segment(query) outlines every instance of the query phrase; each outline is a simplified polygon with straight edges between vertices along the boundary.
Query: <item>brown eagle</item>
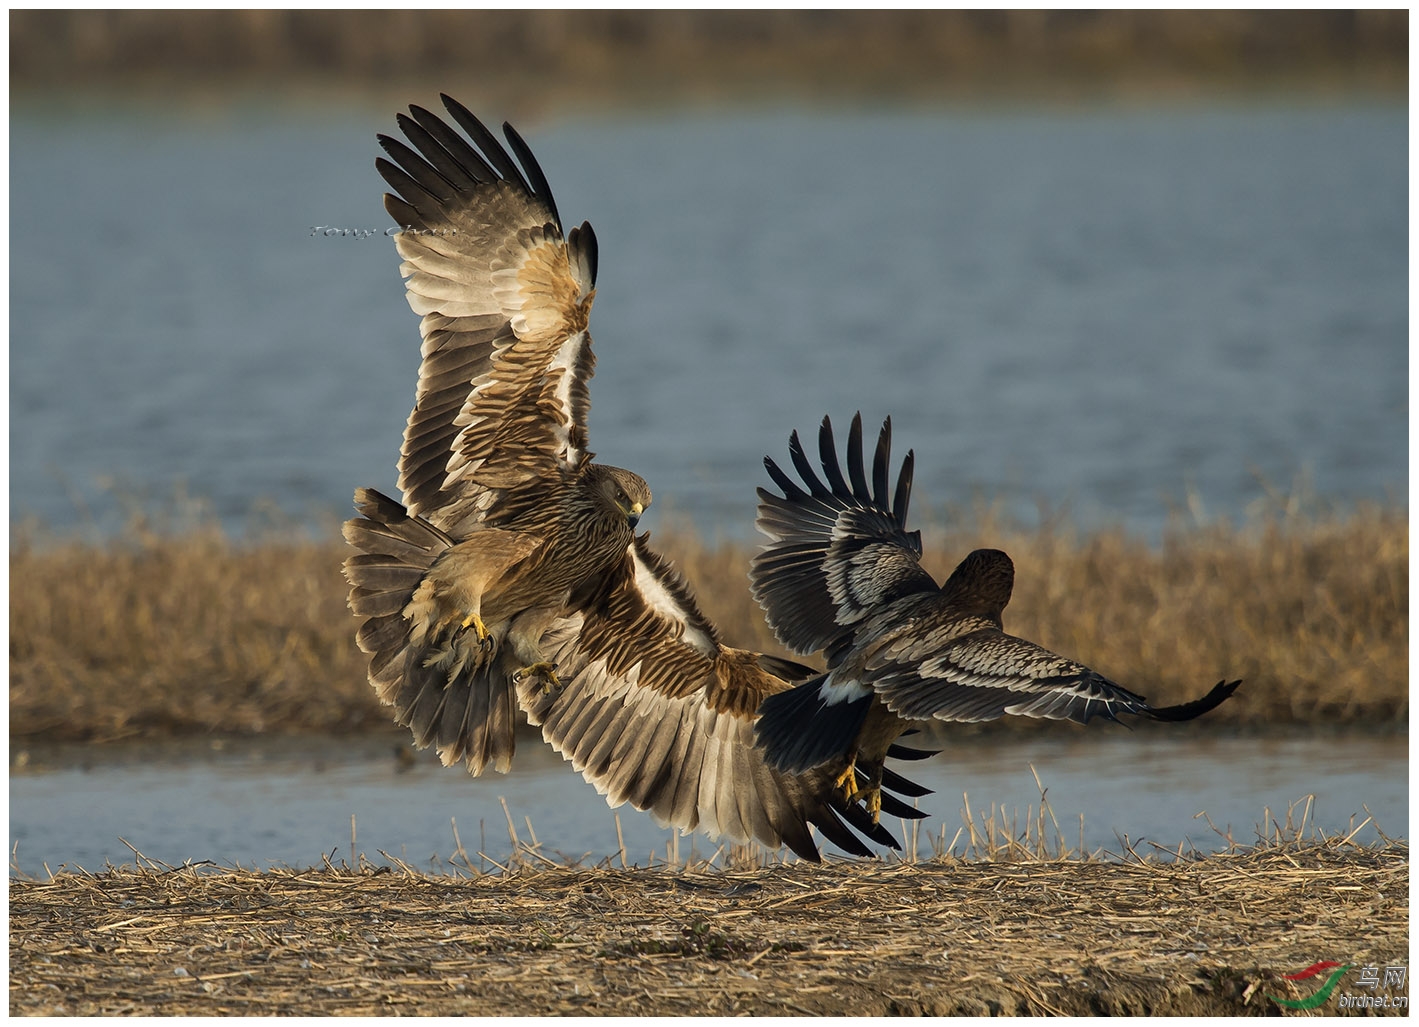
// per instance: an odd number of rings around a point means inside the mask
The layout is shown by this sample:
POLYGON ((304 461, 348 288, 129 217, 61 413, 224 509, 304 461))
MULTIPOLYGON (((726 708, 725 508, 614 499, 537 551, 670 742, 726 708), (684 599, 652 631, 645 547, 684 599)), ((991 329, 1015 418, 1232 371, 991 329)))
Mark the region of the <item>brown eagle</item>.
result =
POLYGON ((778 639, 796 653, 824 652, 828 672, 764 699, 755 733, 770 765, 782 771, 834 770, 847 798, 859 797, 858 784, 866 771, 865 805, 876 815, 882 759, 898 736, 929 721, 987 722, 1007 714, 1087 723, 1095 715, 1115 721, 1122 712, 1164 721, 1190 720, 1221 704, 1241 682, 1219 682, 1204 698, 1160 709, 1085 666, 1003 631, 1002 614, 1013 592, 1014 568, 1009 556, 995 549, 970 552, 941 586, 920 566, 920 534, 905 528, 915 455, 908 451, 889 497, 890 417, 880 431, 869 480, 864 462, 861 417, 852 420, 847 447, 847 476, 839 464, 830 421, 825 416, 819 431, 819 455, 826 482, 818 478, 795 431, 788 448, 801 485, 766 456, 766 470, 784 495, 760 487, 757 526, 770 540, 751 562, 752 589, 778 639))
MULTIPOLYGON (((786 772, 770 767, 753 743, 753 720, 763 699, 814 673, 799 664, 725 646, 676 571, 633 531, 652 498, 648 484, 633 472, 593 462, 587 443, 588 387, 594 363, 587 326, 597 272, 597 241, 588 223, 565 232, 543 172, 519 134, 503 125, 515 161, 487 128, 460 104, 443 95, 443 105, 462 133, 418 105, 397 120, 411 146, 382 134, 378 170, 397 195, 386 195, 410 305, 422 318, 422 361, 398 465, 402 504, 367 487, 354 493, 359 516, 345 523, 344 536, 357 551, 344 565, 372 687, 421 746, 434 745, 446 766, 463 760, 472 774, 511 767, 517 707, 614 807, 628 801, 664 824, 739 841, 786 844, 803 858, 818 859, 809 824, 848 853, 870 853, 850 827, 884 845, 896 842, 861 805, 844 799, 828 771, 786 772)), ((927 791, 892 774, 886 786, 908 797, 927 791)), ((891 795, 883 808, 905 817, 924 815, 891 795)))

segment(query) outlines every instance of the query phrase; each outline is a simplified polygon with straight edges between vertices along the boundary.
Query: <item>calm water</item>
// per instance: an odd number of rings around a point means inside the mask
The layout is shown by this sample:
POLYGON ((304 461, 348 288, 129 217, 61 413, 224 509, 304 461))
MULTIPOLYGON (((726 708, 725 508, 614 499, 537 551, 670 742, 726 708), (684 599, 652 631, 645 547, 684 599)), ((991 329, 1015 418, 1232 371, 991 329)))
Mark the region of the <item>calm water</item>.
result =
MULTIPOLYGON (((101 751, 77 746, 29 752, 27 767, 10 776, 10 839, 20 871, 36 875, 69 862, 91 870, 135 861, 120 835, 146 856, 173 864, 208 859, 224 865, 319 865, 322 853, 350 859, 350 817, 356 819, 356 850, 381 863, 380 850, 421 868, 439 868, 454 850, 453 821, 466 851, 505 860, 510 848, 501 798, 506 800, 522 841, 529 841, 528 819, 547 856, 598 860, 618 852, 615 822, 603 799, 548 747, 532 740, 520 747, 513 773, 473 779, 461 769, 442 768, 428 752, 407 767, 394 758, 398 737, 381 740, 247 743, 213 750, 209 742, 101 751)), ((976 812, 988 811, 992 803, 1017 812, 1021 826, 1040 796, 1029 766, 1038 772, 1068 845, 1077 846, 1082 813, 1087 845, 1120 854, 1123 835, 1140 851, 1150 851, 1146 839, 1173 848, 1184 838, 1205 852, 1223 843, 1197 814, 1202 811, 1242 843, 1253 842, 1266 807, 1282 823, 1288 805, 1313 792, 1315 822, 1328 833, 1345 831, 1371 814, 1389 837, 1408 837, 1407 739, 1396 737, 1281 740, 1144 737, 1108 729, 1052 732, 1049 738, 971 742, 902 770, 937 792, 918 801, 934 815, 923 822, 921 852, 944 825, 948 842, 962 824, 963 791, 976 812)), ((647 815, 623 806, 619 815, 629 860, 647 865, 653 851, 663 860, 671 832, 656 827, 647 815)), ((707 858, 717 846, 697 837, 694 850, 707 858)), ((691 852, 691 840, 681 839, 681 858, 691 852)), ((1377 841, 1371 827, 1356 838, 1377 841)))
MULTIPOLYGON (((1075 113, 701 113, 524 124, 569 224, 590 218, 601 242, 591 443, 602 459, 643 472, 659 501, 713 534, 748 536, 763 454, 785 452, 788 431, 813 427, 823 414, 894 416, 899 446, 917 449, 917 503, 939 507, 984 491, 1031 521, 1037 498, 1087 524, 1110 520, 1151 535, 1190 487, 1211 513, 1239 514, 1265 492, 1258 478, 1285 489, 1304 471, 1322 496, 1342 502, 1407 493, 1407 111, 1399 105, 1075 113)), ((157 502, 183 484, 238 527, 262 498, 306 522, 347 508, 354 485, 391 486, 400 433, 413 396, 418 340, 390 240, 312 237, 313 226, 384 229, 374 133, 393 130, 391 115, 240 113, 212 122, 127 114, 67 120, 18 109, 11 118, 11 514, 59 526, 116 524, 111 486, 157 502)))

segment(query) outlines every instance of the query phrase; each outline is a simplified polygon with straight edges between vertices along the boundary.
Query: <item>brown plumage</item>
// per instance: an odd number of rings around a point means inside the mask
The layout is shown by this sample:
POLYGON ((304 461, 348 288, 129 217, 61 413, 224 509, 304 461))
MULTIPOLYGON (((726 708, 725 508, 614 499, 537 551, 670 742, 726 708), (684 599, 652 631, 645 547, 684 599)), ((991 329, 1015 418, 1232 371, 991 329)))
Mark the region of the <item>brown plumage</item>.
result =
MULTIPOLYGON (((462 134, 419 106, 398 121, 410 144, 379 137, 392 159, 376 165, 397 194, 385 196, 385 207, 403 229, 396 237, 411 306, 423 319, 418 388, 398 461, 402 503, 361 488, 344 536, 359 553, 345 562, 352 610, 363 619, 356 640, 371 657, 370 682, 421 746, 434 744, 445 763, 465 762, 473 774, 511 766, 517 708, 614 806, 628 801, 666 824, 740 841, 752 838, 817 859, 810 824, 849 853, 869 852, 853 829, 882 844, 896 844, 861 805, 843 800, 828 772, 788 773, 769 767, 753 744, 753 722, 761 700, 814 673, 807 667, 724 646, 676 571, 632 531, 652 495, 639 475, 594 463, 587 447, 588 382, 594 364, 587 324, 595 289, 597 242, 587 223, 564 234, 544 174, 511 126, 503 128, 516 160, 461 104, 442 98, 462 134)), ((887 787, 910 797, 926 791, 893 774, 887 787)), ((903 817, 920 814, 891 795, 888 807, 903 817)))
POLYGON ((848 441, 846 477, 839 464, 830 423, 825 417, 819 432, 819 452, 826 483, 814 472, 795 431, 790 439, 790 454, 802 485, 766 457, 767 470, 784 495, 759 488, 758 528, 771 540, 751 563, 751 586, 779 640, 798 653, 822 651, 829 661, 827 673, 765 700, 755 732, 771 766, 791 772, 826 767, 841 772, 846 793, 855 797, 859 771, 867 772, 869 809, 888 749, 903 732, 931 721, 985 721, 1007 714, 1082 722, 1124 713, 1171 721, 1193 719, 1225 700, 1240 682, 1220 683, 1199 701, 1161 709, 1082 665, 1003 631, 1002 615, 1014 588, 1014 563, 999 549, 970 552, 941 587, 920 565, 920 535, 905 529, 914 457, 908 452, 889 502, 890 419, 883 425, 874 456, 870 486, 864 462, 860 416, 854 416, 848 441))

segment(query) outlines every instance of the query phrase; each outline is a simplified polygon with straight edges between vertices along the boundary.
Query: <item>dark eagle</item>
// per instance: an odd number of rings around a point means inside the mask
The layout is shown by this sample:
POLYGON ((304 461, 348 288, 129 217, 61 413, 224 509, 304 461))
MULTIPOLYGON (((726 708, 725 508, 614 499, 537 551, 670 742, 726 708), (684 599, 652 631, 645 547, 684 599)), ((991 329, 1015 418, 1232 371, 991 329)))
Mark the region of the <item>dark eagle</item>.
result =
POLYGON ((795 431, 790 438, 790 456, 801 484, 766 457, 766 469, 783 496, 760 487, 757 526, 771 540, 751 562, 751 587, 778 639, 796 653, 824 652, 828 672, 764 700, 755 733, 770 765, 786 773, 831 768, 848 798, 859 798, 859 780, 866 771, 865 804, 875 815, 883 756, 903 732, 931 721, 988 721, 1007 714, 1087 723, 1091 717, 1133 714, 1163 721, 1189 721, 1227 699, 1241 682, 1221 682, 1200 700, 1161 709, 1083 665, 1003 631, 1002 614, 1012 595, 1013 561, 997 549, 970 552, 941 586, 920 566, 920 534, 905 528, 914 457, 909 451, 889 495, 890 419, 881 428, 868 481, 860 414, 853 419, 848 440, 846 477, 840 466, 829 419, 825 417, 819 431, 819 456, 826 483, 815 472, 795 431))
MULTIPOLYGON (((544 174, 518 133, 503 125, 514 159, 476 117, 446 95, 442 103, 461 131, 417 105, 397 121, 410 145, 382 134, 377 169, 393 190, 384 205, 401 229, 395 236, 410 305, 421 317, 422 347, 415 404, 406 428, 398 467, 402 503, 367 488, 355 492, 356 516, 343 529, 356 551, 345 563, 350 608, 362 619, 356 641, 370 657, 370 683, 421 747, 434 744, 445 765, 464 761, 472 774, 510 768, 517 707, 614 807, 626 802, 683 831, 790 847, 803 858, 818 859, 809 824, 848 853, 870 853, 848 825, 882 845, 896 842, 862 805, 843 799, 829 771, 787 772, 770 767, 753 743, 753 725, 760 702, 814 672, 799 664, 725 646, 678 573, 633 530, 652 498, 645 480, 632 472, 594 462, 587 448, 588 383, 595 363, 587 328, 597 273, 596 237, 586 222, 565 233, 544 174)), ((894 775, 886 785, 909 797, 926 791, 894 775)), ((890 795, 883 808, 903 816, 923 815, 890 795)))

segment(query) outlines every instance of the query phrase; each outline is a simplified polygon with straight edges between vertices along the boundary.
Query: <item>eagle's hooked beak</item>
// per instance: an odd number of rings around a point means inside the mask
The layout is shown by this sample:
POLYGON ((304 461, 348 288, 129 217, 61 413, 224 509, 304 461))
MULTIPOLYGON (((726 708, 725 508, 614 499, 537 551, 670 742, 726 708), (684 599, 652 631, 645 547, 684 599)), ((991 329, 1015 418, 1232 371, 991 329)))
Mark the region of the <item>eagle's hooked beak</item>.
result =
POLYGON ((631 528, 636 527, 644 509, 641 503, 636 502, 631 504, 626 513, 628 523, 631 528))

